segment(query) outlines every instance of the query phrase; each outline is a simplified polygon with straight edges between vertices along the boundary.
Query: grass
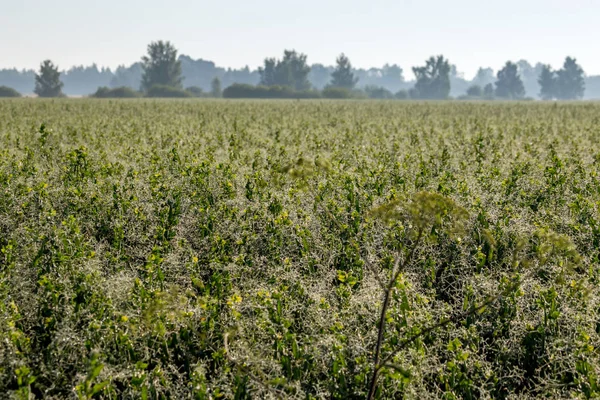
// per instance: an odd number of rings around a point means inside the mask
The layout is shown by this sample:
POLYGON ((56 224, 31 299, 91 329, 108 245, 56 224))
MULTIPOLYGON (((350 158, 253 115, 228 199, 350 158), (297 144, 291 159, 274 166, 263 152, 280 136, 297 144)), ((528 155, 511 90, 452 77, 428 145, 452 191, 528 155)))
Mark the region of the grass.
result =
POLYGON ((600 342, 599 252, 600 240, 600 104, 347 102, 326 101, 42 100, 0 100, 0 392, 11 398, 191 398, 198 399, 297 398, 308 399, 417 398, 593 398, 599 396, 600 342))

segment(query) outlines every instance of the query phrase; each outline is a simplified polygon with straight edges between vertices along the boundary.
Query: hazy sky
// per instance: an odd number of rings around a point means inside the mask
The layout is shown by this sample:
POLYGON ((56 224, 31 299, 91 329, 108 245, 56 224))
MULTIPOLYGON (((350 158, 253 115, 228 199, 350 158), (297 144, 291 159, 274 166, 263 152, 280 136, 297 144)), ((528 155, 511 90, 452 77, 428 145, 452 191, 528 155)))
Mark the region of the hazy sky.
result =
POLYGON ((386 63, 399 63, 410 77, 410 67, 421 64, 429 55, 444 54, 468 77, 473 76, 479 66, 498 68, 507 60, 526 59, 532 63, 540 61, 559 67, 566 55, 575 56, 588 74, 600 74, 600 0, 509 0, 499 1, 477 0, 308 0, 301 1, 249 0, 52 0, 0 0, 0 67, 37 68, 41 59, 50 58, 63 69, 76 64, 88 65, 95 62, 99 65, 113 67, 139 60, 151 40, 171 40, 183 54, 214 61, 217 65, 227 67, 258 66, 266 56, 280 56, 285 47, 307 53, 309 63, 333 64, 339 52, 345 52, 356 67, 381 66, 386 63))

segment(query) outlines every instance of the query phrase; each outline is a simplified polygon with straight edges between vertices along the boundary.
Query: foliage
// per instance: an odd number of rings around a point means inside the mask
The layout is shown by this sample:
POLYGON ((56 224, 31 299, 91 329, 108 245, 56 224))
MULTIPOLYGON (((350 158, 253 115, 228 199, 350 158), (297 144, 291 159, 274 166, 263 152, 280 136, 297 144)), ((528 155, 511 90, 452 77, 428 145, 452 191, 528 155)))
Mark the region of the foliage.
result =
POLYGON ((193 86, 185 89, 185 91, 189 93, 194 97, 200 98, 201 97, 207 97, 208 93, 205 93, 203 89, 199 87, 195 86, 193 86))
POLYGON ((327 87, 322 91, 322 95, 324 98, 333 99, 348 99, 353 98, 354 93, 350 90, 345 88, 333 87, 327 87))
POLYGON ((60 73, 58 70, 58 66, 56 66, 49 60, 44 60, 40 66, 39 73, 35 75, 35 87, 34 92, 40 97, 63 97, 62 89, 63 85, 60 79, 60 73))
POLYGON ((144 99, 122 101, 18 99, 0 101, 0 392, 7 398, 152 398, 240 399, 247 398, 358 399, 429 398, 433 399, 596 398, 600 395, 599 263, 600 227, 600 128, 596 122, 600 105, 563 103, 432 103, 352 101, 191 101, 144 99))
POLYGON ((450 66, 448 60, 441 55, 429 58, 426 62, 426 66, 412 68, 417 80, 411 98, 426 99, 448 99, 450 92, 450 80, 449 76, 450 70, 450 66))
POLYGON ((583 69, 577 64, 575 59, 567 57, 561 70, 553 71, 549 65, 544 65, 538 80, 541 88, 540 97, 544 100, 558 99, 561 100, 578 100, 582 98, 585 92, 585 78, 583 69))
POLYGON ((494 85, 492 83, 488 83, 483 89, 483 94, 484 98, 488 99, 493 99, 495 91, 494 89, 494 85))
POLYGON ((187 91, 172 86, 162 85, 154 85, 147 89, 149 90, 145 93, 146 97, 163 98, 184 98, 193 97, 193 94, 187 91))
POLYGON ((468 88, 466 93, 468 96, 477 97, 482 97, 483 95, 483 89, 478 85, 473 85, 468 88))
POLYGON ((288 86, 257 86, 242 84, 235 84, 226 88, 223 92, 223 97, 228 98, 237 98, 280 99, 320 98, 319 92, 307 90, 308 91, 296 91, 288 86))
POLYGON ((21 97, 21 95, 19 92, 12 88, 5 86, 0 86, 0 97, 21 97))
POLYGON ((142 66, 143 70, 141 90, 148 91, 154 86, 158 85, 171 87, 177 89, 182 89, 182 83, 181 62, 177 57, 177 49, 168 41, 158 41, 149 43, 147 50, 147 55, 142 57, 142 66))
POLYGON ((335 70, 331 74, 331 81, 329 86, 337 88, 343 88, 349 90, 354 89, 358 80, 352 71, 352 66, 347 56, 342 53, 336 60, 337 65, 335 70))
POLYGON ((396 99, 401 100, 407 100, 411 97, 409 97, 409 92, 406 90, 399 90, 394 96, 396 99))
POLYGON ((498 72, 497 77, 495 95, 500 98, 505 99, 523 99, 525 96, 525 89, 522 81, 519 75, 517 65, 509 61, 508 61, 502 69, 498 72))
POLYGON ((141 97, 142 94, 128 87, 121 87, 113 88, 103 87, 99 87, 95 93, 91 95, 91 97, 100 98, 136 98, 141 97))
POLYGON ((555 72, 551 69, 550 65, 544 65, 541 72, 539 77, 538 82, 540 86, 540 96, 542 100, 553 100, 556 96, 557 84, 555 72))
POLYGON ((212 97, 216 97, 217 98, 222 97, 222 88, 220 78, 216 77, 212 80, 211 85, 211 93, 212 97))
POLYGON ((367 85, 369 86, 365 86, 364 90, 368 97, 372 99, 393 99, 395 95, 388 90, 382 87, 373 86, 367 85))
POLYGON ((583 69, 577 64, 576 59, 567 56, 562 69, 556 72, 556 98, 563 100, 577 100, 583 98, 585 90, 585 78, 583 69))
POLYGON ((260 86, 283 86, 291 88, 296 91, 305 91, 309 90, 311 85, 307 78, 311 68, 306 64, 307 56, 294 50, 285 50, 283 58, 279 61, 274 58, 268 58, 264 60, 264 66, 258 69, 260 76, 260 86))

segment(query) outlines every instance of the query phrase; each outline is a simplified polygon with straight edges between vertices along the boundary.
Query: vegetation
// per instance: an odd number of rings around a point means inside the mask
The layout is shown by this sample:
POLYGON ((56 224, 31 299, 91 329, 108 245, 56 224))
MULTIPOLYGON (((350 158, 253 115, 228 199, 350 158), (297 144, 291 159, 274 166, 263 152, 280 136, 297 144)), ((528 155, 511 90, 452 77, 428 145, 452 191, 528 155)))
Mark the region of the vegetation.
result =
POLYGON ((100 98, 136 98, 141 97, 141 93, 134 90, 128 87, 118 87, 116 88, 100 87, 95 93, 91 95, 91 97, 100 98))
POLYGON ((260 85, 256 86, 252 85, 235 84, 226 88, 223 92, 223 97, 228 98, 269 99, 287 99, 310 98, 318 98, 322 96, 318 91, 297 91, 288 86, 264 86, 260 85))
POLYGON ((448 99, 450 92, 450 82, 449 77, 450 69, 450 65, 447 59, 440 55, 436 57, 432 57, 426 61, 426 65, 421 67, 413 67, 413 71, 417 79, 411 97, 421 99, 448 99))
POLYGON ((156 86, 169 87, 182 90, 181 62, 177 58, 177 51, 173 45, 169 42, 158 41, 149 43, 146 56, 142 57, 143 66, 142 87, 143 91, 148 91, 156 86))
POLYGON ((34 93, 41 97, 63 97, 64 95, 62 91, 63 84, 60 79, 60 73, 58 70, 58 66, 56 66, 49 60, 45 60, 40 66, 39 73, 35 75, 35 86, 34 93))
POLYGON ((505 99, 523 99, 525 96, 525 89, 522 81, 519 75, 517 65, 509 61, 498 73, 497 76, 495 95, 500 98, 505 99))
POLYGON ((211 96, 217 98, 222 97, 222 87, 220 79, 216 77, 212 80, 211 85, 211 96))
POLYGON ((172 86, 156 84, 147 89, 146 97, 163 98, 185 98, 194 97, 194 94, 185 90, 172 86))
POLYGON ((277 86, 288 87, 296 91, 304 91, 309 90, 311 86, 308 80, 308 76, 310 69, 306 61, 308 57, 304 54, 298 53, 294 50, 285 50, 283 58, 279 61, 274 58, 268 58, 264 60, 264 66, 258 69, 260 76, 260 86, 277 86))
POLYGON ((272 102, 226 102, 63 100, 13 100, 0 101, 0 384, 0 392, 14 398, 234 398, 379 399, 400 398, 594 398, 599 396, 600 352, 600 272, 598 259, 600 174, 598 104, 427 103, 306 101, 272 102))
POLYGON ((358 80, 352 71, 352 66, 347 56, 342 53, 336 60, 337 65, 335 71, 332 72, 331 77, 330 87, 341 88, 349 90, 353 90, 357 84, 358 80))
POLYGON ((21 95, 19 92, 12 88, 5 86, 0 86, 0 97, 13 97, 11 98, 17 97, 21 97, 21 95))
POLYGON ((578 100, 583 97, 585 90, 585 79, 583 69, 577 64, 575 59, 567 57, 561 70, 556 71, 552 71, 549 65, 544 67, 539 79, 539 83, 541 88, 540 97, 545 100, 557 99, 562 100, 578 100))

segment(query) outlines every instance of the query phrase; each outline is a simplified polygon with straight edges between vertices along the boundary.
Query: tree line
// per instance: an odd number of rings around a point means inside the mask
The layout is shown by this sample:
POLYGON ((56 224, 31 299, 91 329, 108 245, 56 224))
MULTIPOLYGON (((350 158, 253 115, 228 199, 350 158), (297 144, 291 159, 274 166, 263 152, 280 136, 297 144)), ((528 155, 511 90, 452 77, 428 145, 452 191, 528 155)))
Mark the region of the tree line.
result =
MULTIPOLYGON (((133 74, 137 73, 140 84, 137 88, 132 84, 101 86, 91 95, 95 97, 206 97, 305 98, 362 98, 440 100, 449 98, 453 84, 458 81, 456 69, 443 55, 431 57, 423 65, 411 68, 417 80, 409 86, 403 78, 403 70, 397 66, 386 66, 387 70, 392 70, 398 84, 395 92, 388 87, 366 83, 359 88, 361 81, 370 77, 359 74, 345 54, 340 54, 333 69, 308 64, 306 55, 292 50, 285 50, 281 59, 266 58, 256 72, 257 81, 238 82, 230 79, 227 86, 223 91, 222 76, 212 76, 209 91, 199 85, 184 86, 183 65, 189 68, 195 61, 186 56, 178 56, 178 52, 174 45, 167 41, 158 41, 148 44, 147 52, 135 66, 138 71, 129 71, 133 74), (312 83, 317 75, 320 85, 312 83), (328 75, 325 82, 323 68, 328 75)), ((492 70, 480 69, 474 80, 458 98, 463 99, 525 99, 527 95, 520 71, 531 72, 526 70, 521 61, 517 64, 509 61, 494 77, 492 70)), ((586 88, 586 78, 583 70, 572 57, 567 57, 561 70, 553 71, 549 65, 540 65, 537 80, 539 93, 534 94, 545 100, 557 99, 564 100, 575 100, 583 98, 586 88)), ((41 97, 63 97, 63 83, 58 67, 49 60, 45 60, 34 75, 35 83, 34 93, 41 97)), ((18 96, 19 92, 7 87, 0 87, 0 96, 18 96)), ((117 70, 122 80, 127 71, 122 68, 117 70)))

